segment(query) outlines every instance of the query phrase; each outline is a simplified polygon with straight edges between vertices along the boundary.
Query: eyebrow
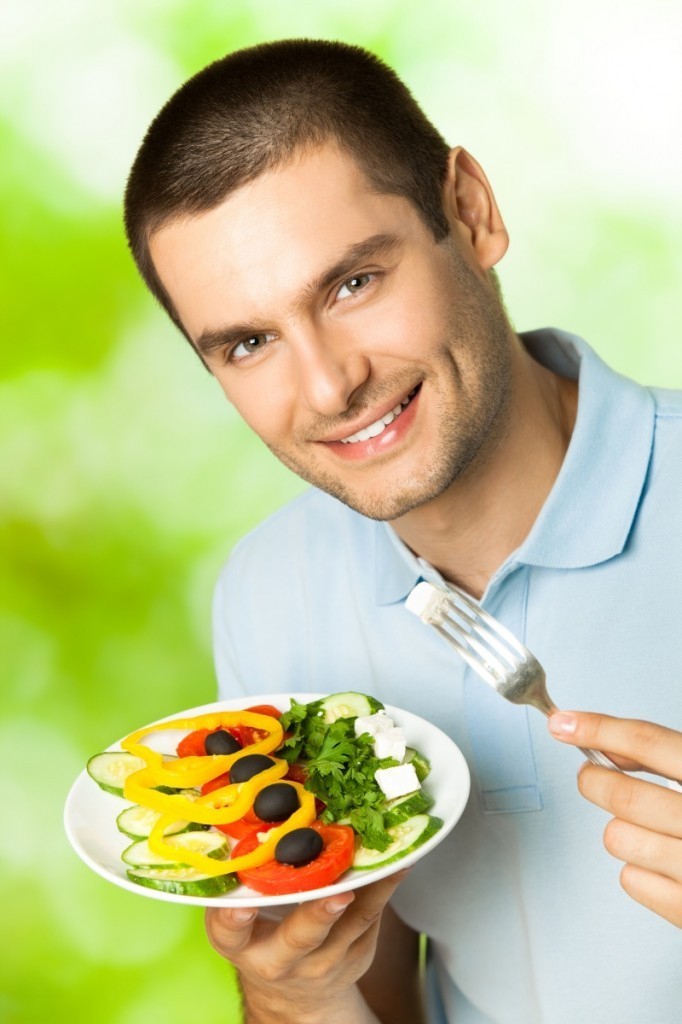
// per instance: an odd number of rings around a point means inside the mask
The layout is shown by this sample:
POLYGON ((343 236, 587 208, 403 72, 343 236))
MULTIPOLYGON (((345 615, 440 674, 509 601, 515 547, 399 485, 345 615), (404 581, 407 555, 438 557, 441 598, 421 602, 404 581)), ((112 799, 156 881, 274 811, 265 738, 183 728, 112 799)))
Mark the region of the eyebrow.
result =
MULTIPOLYGON (((309 303, 315 296, 324 291, 344 276, 351 275, 358 265, 371 259, 391 254, 399 248, 403 240, 399 235, 392 233, 378 233, 348 247, 334 264, 324 270, 310 282, 305 285, 293 305, 294 310, 298 311, 309 303)), ((208 328, 201 332, 194 344, 199 353, 208 357, 215 351, 236 343, 248 336, 271 328, 271 324, 250 322, 215 328, 208 328)))

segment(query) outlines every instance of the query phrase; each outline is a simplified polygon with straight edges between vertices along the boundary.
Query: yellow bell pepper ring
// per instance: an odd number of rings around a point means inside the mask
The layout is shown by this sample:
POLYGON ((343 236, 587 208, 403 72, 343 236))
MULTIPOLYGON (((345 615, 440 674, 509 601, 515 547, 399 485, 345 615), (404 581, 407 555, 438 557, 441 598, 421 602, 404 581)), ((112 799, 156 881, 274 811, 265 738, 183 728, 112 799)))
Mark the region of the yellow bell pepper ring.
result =
POLYGON ((238 820, 251 808, 258 792, 265 786, 282 778, 288 770, 288 763, 281 759, 275 759, 272 766, 246 782, 225 786, 191 800, 180 793, 169 794, 161 792, 153 788, 156 784, 153 769, 143 768, 127 777, 124 784, 124 797, 133 802, 160 812, 173 820, 181 819, 207 825, 224 824, 238 820))
MULTIPOLYGON (((269 753, 280 746, 283 736, 283 730, 279 720, 267 715, 245 711, 224 712, 209 713, 189 718, 173 719, 147 726, 130 734, 121 743, 122 748, 144 759, 148 765, 158 767, 162 762, 162 755, 141 743, 143 738, 155 732, 170 729, 186 729, 190 731, 205 728, 211 731, 224 727, 244 725, 267 733, 266 737, 248 746, 250 753, 269 753)), ((217 757, 234 755, 216 755, 217 757)), ((184 758, 181 761, 194 759, 184 758)))
MULTIPOLYGON (((315 797, 300 784, 287 779, 287 784, 293 786, 298 792, 300 806, 282 825, 274 827, 266 833, 267 838, 252 852, 233 859, 219 860, 184 847, 182 849, 182 862, 208 875, 216 876, 236 872, 264 864, 274 858, 274 851, 279 839, 294 829, 309 825, 316 819, 315 797)), ((158 855, 177 862, 179 848, 163 838, 164 828, 174 820, 175 815, 164 815, 155 824, 148 838, 149 848, 158 855)))
POLYGON ((124 794, 126 798, 160 810, 158 802, 152 804, 142 798, 144 789, 163 785, 175 788, 188 788, 199 787, 227 771, 237 759, 246 753, 253 754, 258 753, 269 754, 280 746, 283 736, 283 730, 278 720, 270 716, 245 711, 241 712, 216 712, 190 718, 176 719, 147 726, 131 734, 121 742, 121 747, 144 760, 147 766, 145 774, 136 773, 127 780, 130 784, 124 786, 124 794), (161 730, 182 729, 193 730, 203 728, 211 730, 241 724, 268 733, 263 738, 233 754, 225 755, 192 756, 174 760, 164 760, 163 755, 141 742, 146 736, 161 730))
MULTIPOLYGON (((205 783, 228 771, 241 752, 229 755, 209 755, 202 757, 187 757, 172 761, 162 761, 160 754, 158 763, 148 761, 148 771, 152 786, 165 786, 175 788, 191 788, 200 787, 205 783)), ((136 750, 143 749, 137 746, 136 750)), ((252 748, 248 747, 249 753, 252 748)))
MULTIPOLYGON (((289 764, 283 759, 273 758, 273 763, 271 767, 260 772, 243 783, 231 784, 211 791, 198 797, 196 803, 217 808, 233 803, 235 799, 235 792, 239 794, 241 807, 244 802, 240 797, 249 795, 252 804, 257 794, 264 786, 283 778, 289 770, 289 764)), ((233 818, 229 820, 237 820, 233 818)))

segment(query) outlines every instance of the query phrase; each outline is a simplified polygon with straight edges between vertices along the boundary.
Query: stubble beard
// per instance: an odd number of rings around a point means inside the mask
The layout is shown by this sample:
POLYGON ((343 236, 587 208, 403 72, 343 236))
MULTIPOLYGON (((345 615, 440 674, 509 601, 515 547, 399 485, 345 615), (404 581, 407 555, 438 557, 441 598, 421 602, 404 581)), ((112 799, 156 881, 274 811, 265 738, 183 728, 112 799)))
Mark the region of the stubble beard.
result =
MULTIPOLYGON (((358 472, 358 484, 350 487, 333 473, 292 457, 291 453, 273 445, 269 446, 275 456, 302 479, 340 501, 367 518, 382 521, 392 521, 437 498, 468 472, 487 463, 507 431, 511 405, 512 378, 511 331, 501 300, 458 256, 454 264, 455 280, 454 293, 459 299, 447 318, 448 328, 440 349, 439 368, 424 376, 422 387, 427 401, 438 406, 438 433, 428 463, 425 459, 416 472, 392 477, 390 471, 391 455, 380 461, 390 483, 382 495, 363 492, 363 472, 358 472)), ((361 397, 362 405, 370 407, 380 397, 371 384, 361 397)), ((396 393, 397 376, 381 382, 381 397, 396 393)), ((371 464, 366 471, 371 476, 371 464)))

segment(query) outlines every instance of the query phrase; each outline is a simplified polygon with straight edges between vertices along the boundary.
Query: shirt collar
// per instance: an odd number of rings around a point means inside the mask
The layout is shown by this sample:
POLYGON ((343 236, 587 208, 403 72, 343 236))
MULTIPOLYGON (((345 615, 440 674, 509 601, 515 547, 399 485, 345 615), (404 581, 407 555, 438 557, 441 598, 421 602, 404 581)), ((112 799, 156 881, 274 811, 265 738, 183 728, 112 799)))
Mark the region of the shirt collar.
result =
MULTIPOLYGON (((579 380, 578 411, 574 430, 561 470, 527 538, 496 573, 495 580, 508 572, 511 565, 523 564, 560 569, 579 568, 597 564, 618 555, 625 546, 640 500, 652 451, 655 411, 653 398, 648 390, 610 369, 581 338, 551 328, 520 335, 534 359, 563 376, 579 380)), ((387 523, 375 523, 375 571, 377 603, 389 604, 403 599, 420 578, 442 584, 442 578, 433 567, 413 554, 387 523)))

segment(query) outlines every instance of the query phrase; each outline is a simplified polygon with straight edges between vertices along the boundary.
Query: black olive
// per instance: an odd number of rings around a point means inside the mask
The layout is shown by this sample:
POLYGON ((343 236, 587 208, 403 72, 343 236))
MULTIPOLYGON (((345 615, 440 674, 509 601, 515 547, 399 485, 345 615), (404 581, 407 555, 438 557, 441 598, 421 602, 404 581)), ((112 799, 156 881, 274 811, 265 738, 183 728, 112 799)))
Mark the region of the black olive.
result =
POLYGON ((254 802, 254 811, 258 817, 267 822, 282 821, 290 817, 300 807, 298 795, 295 788, 289 784, 280 782, 265 786, 258 794, 254 802))
POLYGON ((243 757, 236 760, 229 770, 230 783, 242 783, 247 781, 256 775, 272 767, 275 763, 273 759, 263 754, 248 754, 243 757))
POLYGON ((303 866, 318 857, 324 847, 323 840, 319 832, 312 828, 302 827, 291 831, 282 837, 275 846, 274 858, 280 863, 298 867, 303 866))
POLYGON ((232 754, 242 749, 242 745, 239 742, 232 734, 225 730, 221 729, 210 733, 206 737, 204 745, 207 755, 221 755, 232 754))

